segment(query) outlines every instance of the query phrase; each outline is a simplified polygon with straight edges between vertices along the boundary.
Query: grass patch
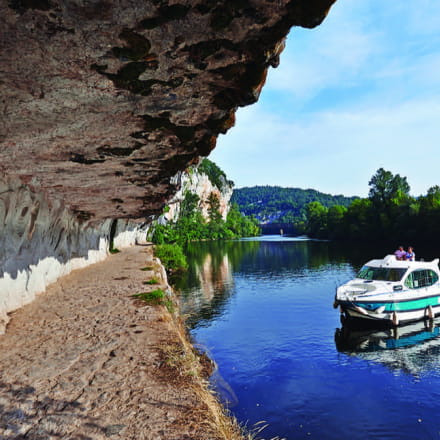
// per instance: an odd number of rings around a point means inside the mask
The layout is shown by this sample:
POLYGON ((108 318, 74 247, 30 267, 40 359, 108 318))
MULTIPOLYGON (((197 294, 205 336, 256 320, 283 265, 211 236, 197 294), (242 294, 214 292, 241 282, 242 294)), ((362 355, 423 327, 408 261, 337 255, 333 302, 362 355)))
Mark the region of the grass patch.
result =
POLYGON ((144 292, 138 293, 132 296, 134 297, 141 300, 153 305, 162 305, 163 300, 164 300, 166 295, 165 292, 161 289, 156 289, 156 290, 149 292, 144 292))
POLYGON ((170 313, 174 313, 175 309, 174 303, 167 296, 165 292, 161 289, 157 289, 150 292, 143 292, 133 295, 134 298, 139 299, 145 302, 150 305, 161 305, 165 306, 170 313))
POLYGON ((147 281, 144 281, 143 284, 148 285, 154 285, 159 284, 159 281, 155 278, 153 278, 147 281))
POLYGON ((150 271, 154 269, 152 266, 147 266, 140 269, 142 271, 150 271))

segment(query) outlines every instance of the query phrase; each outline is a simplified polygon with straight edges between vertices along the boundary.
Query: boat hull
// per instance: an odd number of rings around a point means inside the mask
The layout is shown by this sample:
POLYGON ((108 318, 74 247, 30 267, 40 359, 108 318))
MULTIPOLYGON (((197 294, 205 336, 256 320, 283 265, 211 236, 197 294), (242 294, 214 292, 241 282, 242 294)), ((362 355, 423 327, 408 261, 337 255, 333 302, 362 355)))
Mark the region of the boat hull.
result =
POLYGON ((337 304, 344 316, 354 319, 373 321, 378 322, 383 321, 396 325, 403 323, 425 319, 431 319, 440 314, 440 293, 435 295, 419 298, 403 299, 396 301, 345 301, 337 300, 337 304))

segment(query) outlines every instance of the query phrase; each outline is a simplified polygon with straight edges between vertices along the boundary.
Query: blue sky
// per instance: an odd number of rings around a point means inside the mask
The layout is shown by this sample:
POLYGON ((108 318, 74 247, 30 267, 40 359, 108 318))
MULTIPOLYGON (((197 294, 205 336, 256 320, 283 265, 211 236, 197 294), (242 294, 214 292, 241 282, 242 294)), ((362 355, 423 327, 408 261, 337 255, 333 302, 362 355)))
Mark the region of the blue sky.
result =
POLYGON ((218 164, 235 183, 236 188, 257 185, 278 185, 288 187, 313 188, 327 193, 366 196, 368 192, 368 181, 379 167, 407 177, 413 195, 425 194, 428 188, 440 183, 440 0, 338 0, 321 26, 314 29, 292 28, 278 69, 270 69, 267 82, 257 104, 237 110, 236 126, 219 138, 217 147, 209 158, 218 164))

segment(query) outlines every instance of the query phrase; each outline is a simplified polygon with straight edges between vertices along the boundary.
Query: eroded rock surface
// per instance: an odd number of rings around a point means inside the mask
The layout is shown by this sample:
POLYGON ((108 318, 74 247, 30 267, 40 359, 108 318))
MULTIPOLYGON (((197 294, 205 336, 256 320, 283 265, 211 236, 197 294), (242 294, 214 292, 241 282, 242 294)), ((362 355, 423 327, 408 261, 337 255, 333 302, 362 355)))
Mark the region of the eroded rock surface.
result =
POLYGON ((148 0, 144 1, 122 0, 0 0, 0 171, 3 176, 17 177, 37 193, 44 192, 50 200, 59 199, 81 219, 99 222, 107 218, 139 218, 159 212, 176 189, 169 178, 214 148, 217 135, 226 131, 233 124, 235 108, 255 102, 258 98, 268 67, 277 65, 284 39, 291 26, 314 27, 322 21, 334 0, 148 0))

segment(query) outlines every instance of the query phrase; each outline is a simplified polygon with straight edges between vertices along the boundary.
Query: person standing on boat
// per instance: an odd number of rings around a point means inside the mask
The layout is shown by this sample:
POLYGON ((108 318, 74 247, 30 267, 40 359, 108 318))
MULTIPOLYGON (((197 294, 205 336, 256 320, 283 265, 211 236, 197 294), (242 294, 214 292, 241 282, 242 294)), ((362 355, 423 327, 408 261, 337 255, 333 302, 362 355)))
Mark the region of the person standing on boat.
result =
POLYGON ((410 246, 409 246, 405 256, 405 259, 409 261, 415 261, 415 254, 412 247, 410 246))
POLYGON ((399 246, 399 247, 395 252, 394 254, 397 260, 405 260, 405 258, 407 254, 403 247, 404 246, 399 246))

